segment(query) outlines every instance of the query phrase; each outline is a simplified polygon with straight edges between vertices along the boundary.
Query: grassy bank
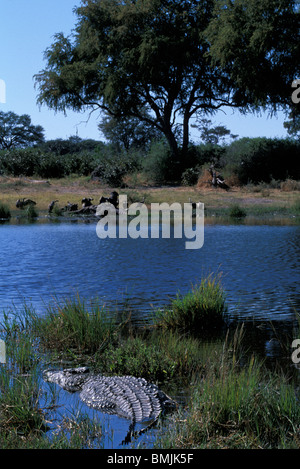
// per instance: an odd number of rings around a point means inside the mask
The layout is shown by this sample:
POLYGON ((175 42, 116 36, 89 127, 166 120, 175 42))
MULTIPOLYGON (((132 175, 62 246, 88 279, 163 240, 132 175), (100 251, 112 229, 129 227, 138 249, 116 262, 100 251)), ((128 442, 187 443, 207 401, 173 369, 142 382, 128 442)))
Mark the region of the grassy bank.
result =
POLYGON ((0 202, 5 205, 13 217, 20 215, 20 210, 16 209, 16 201, 20 198, 28 198, 37 202, 36 209, 41 217, 46 215, 49 203, 53 200, 58 200, 58 207, 64 207, 68 201, 81 205, 82 197, 94 197, 94 203, 98 203, 102 195, 108 196, 113 189, 117 190, 120 194, 127 194, 129 203, 144 200, 146 204, 166 202, 170 204, 174 202, 187 203, 191 200, 204 203, 206 217, 212 221, 224 217, 229 218, 233 207, 237 206, 246 213, 245 221, 251 222, 252 218, 284 219, 292 221, 299 220, 300 208, 300 192, 291 185, 282 183, 282 188, 274 188, 265 184, 233 187, 228 191, 198 186, 184 187, 152 187, 145 185, 139 185, 137 181, 128 182, 128 188, 124 189, 108 187, 96 181, 91 181, 89 177, 71 177, 60 179, 45 180, 30 178, 16 178, 0 176, 0 202))
POLYGON ((294 388, 284 376, 276 375, 265 369, 262 363, 253 356, 247 363, 241 366, 236 355, 231 353, 225 347, 219 359, 219 367, 214 361, 210 362, 204 378, 200 380, 194 385, 189 407, 187 411, 181 411, 171 417, 168 431, 164 430, 157 440, 159 448, 205 449, 264 449, 279 448, 283 449, 292 448, 298 449, 300 445, 299 437, 300 407, 294 388))
POLYGON ((155 314, 153 322, 137 327, 130 321, 130 315, 108 310, 99 305, 90 305, 77 298, 50 306, 41 317, 31 308, 5 314, 0 327, 0 337, 6 343, 6 364, 0 366, 0 447, 5 448, 76 448, 103 447, 103 429, 95 422, 77 412, 74 419, 64 416, 62 422, 55 424, 56 395, 43 387, 41 373, 47 363, 73 362, 73 366, 87 364, 99 373, 132 375, 141 376, 158 383, 162 389, 175 383, 179 388, 188 386, 190 396, 184 406, 166 419, 156 444, 163 448, 299 448, 300 410, 297 393, 299 382, 277 370, 270 371, 257 356, 244 350, 244 327, 240 326, 232 331, 225 328, 224 313, 226 309, 225 297, 218 277, 211 276, 204 279, 186 295, 179 295, 172 301, 168 309, 155 314), (209 317, 214 324, 214 335, 210 336, 211 328, 209 317), (186 322, 189 313, 193 320, 186 322))

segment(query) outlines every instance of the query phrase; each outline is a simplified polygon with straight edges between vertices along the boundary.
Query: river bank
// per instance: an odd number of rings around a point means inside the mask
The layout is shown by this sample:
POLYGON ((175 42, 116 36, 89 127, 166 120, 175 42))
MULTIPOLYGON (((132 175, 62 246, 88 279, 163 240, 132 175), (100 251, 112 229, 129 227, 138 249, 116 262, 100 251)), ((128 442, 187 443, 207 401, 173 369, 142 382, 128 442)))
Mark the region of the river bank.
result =
MULTIPOLYGON (((159 383, 159 387, 178 400, 178 410, 159 419, 151 439, 134 437, 125 448, 193 449, 202 448, 299 448, 299 372, 289 356, 289 363, 285 358, 285 367, 274 361, 266 365, 265 360, 248 347, 247 335, 243 324, 228 327, 221 319, 226 308, 224 293, 217 277, 203 279, 199 290, 195 289, 187 295, 174 299, 168 310, 160 310, 152 323, 135 329, 128 315, 113 314, 118 321, 107 316, 103 305, 99 304, 91 311, 77 297, 48 309, 43 316, 37 316, 32 308, 26 307, 21 311, 5 315, 1 325, 1 337, 6 345, 6 362, 0 366, 0 448, 54 449, 73 448, 105 448, 106 429, 99 411, 91 417, 85 410, 74 408, 72 394, 65 392, 62 401, 55 386, 46 387, 41 375, 45 367, 58 369, 86 365, 104 375, 129 374, 146 377, 149 381, 159 383), (192 318, 184 332, 179 318, 192 314, 192 318), (219 320, 214 328, 215 318, 212 322, 203 321, 207 313, 219 320), (183 389, 187 389, 184 398, 179 402, 183 389)), ((252 324, 253 333, 258 333, 257 326, 252 324)), ((282 342, 281 346, 289 350, 288 345, 282 342)), ((300 336, 297 329, 295 337, 300 336)))
POLYGON ((58 200, 57 206, 61 208, 66 206, 68 202, 74 203, 81 207, 81 200, 86 197, 90 197, 94 199, 93 203, 98 204, 101 196, 108 196, 113 190, 117 190, 119 194, 127 194, 128 203, 143 202, 148 206, 152 203, 161 203, 165 202, 171 204, 175 202, 182 204, 192 201, 204 203, 206 217, 213 223, 221 217, 228 217, 233 206, 238 206, 246 212, 245 222, 253 223, 255 219, 273 222, 298 223, 300 212, 300 191, 291 189, 290 184, 282 185, 282 189, 274 188, 265 184, 255 186, 251 185, 240 187, 233 187, 227 191, 220 189, 194 186, 190 187, 179 186, 171 187, 130 186, 126 188, 111 188, 92 180, 88 177, 72 177, 61 179, 45 180, 30 178, 16 178, 0 176, 0 202, 8 208, 13 218, 20 215, 21 211, 15 207, 18 199, 28 198, 36 202, 36 210, 40 217, 47 215, 49 203, 54 200, 58 200))

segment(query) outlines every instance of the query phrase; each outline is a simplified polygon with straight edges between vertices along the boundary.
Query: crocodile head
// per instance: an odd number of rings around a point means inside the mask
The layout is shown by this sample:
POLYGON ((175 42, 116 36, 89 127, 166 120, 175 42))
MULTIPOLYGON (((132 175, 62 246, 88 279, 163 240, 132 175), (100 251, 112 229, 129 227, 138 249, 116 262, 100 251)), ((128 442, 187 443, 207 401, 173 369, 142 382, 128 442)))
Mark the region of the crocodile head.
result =
POLYGON ((58 371, 54 370, 45 370, 43 374, 43 379, 48 382, 56 383, 64 389, 70 392, 81 391, 82 387, 87 380, 90 376, 90 371, 88 367, 80 367, 78 368, 70 368, 58 371))

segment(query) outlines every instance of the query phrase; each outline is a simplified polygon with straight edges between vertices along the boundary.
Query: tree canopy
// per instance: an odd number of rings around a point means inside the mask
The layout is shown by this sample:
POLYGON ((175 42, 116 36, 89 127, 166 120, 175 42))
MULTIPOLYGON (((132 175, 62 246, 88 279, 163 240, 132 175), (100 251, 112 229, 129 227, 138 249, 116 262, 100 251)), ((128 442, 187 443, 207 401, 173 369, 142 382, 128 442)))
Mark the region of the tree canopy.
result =
POLYGON ((30 116, 26 114, 19 116, 13 112, 4 112, 0 111, 0 149, 9 149, 19 147, 24 147, 42 143, 44 140, 44 129, 39 125, 36 126, 32 124, 30 116))
POLYGON ((191 117, 211 115, 221 108, 232 107, 244 112, 266 109, 274 113, 279 107, 286 108, 290 105, 290 85, 295 76, 299 52, 298 29, 298 13, 295 0, 195 0, 82 0, 81 5, 75 9, 78 19, 72 36, 66 37, 61 33, 56 34, 54 43, 45 51, 46 67, 35 76, 36 84, 39 90, 38 102, 58 111, 91 109, 101 110, 117 119, 135 118, 152 126, 165 135, 173 155, 177 158, 186 153, 189 143, 189 126, 191 117), (178 134, 182 140, 178 146, 178 134))

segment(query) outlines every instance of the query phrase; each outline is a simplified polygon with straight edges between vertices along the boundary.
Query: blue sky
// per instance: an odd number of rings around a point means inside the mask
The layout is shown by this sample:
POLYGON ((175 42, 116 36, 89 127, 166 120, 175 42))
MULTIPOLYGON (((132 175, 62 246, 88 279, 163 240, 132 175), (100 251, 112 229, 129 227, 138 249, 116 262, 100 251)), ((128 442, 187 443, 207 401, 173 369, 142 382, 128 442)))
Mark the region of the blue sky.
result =
MULTIPOLYGON (((80 0, 0 0, 0 80, 4 80, 6 87, 6 103, 0 103, 0 110, 5 112, 12 111, 18 114, 30 114, 33 124, 44 127, 46 139, 67 138, 77 133, 79 137, 84 138, 103 139, 97 127, 99 115, 94 112, 87 123, 89 114, 68 112, 66 117, 61 113, 56 113, 44 106, 40 108, 36 103, 37 91, 34 87, 33 76, 45 67, 43 56, 44 50, 52 44, 54 33, 63 32, 68 35, 74 27, 77 18, 72 9, 80 4, 80 0)), ((271 119, 264 115, 259 117, 249 116, 245 117, 236 112, 227 109, 225 114, 221 112, 212 118, 213 122, 224 125, 240 137, 248 136, 285 137, 287 133, 283 127, 284 118, 282 114, 271 119)), ((197 142, 197 134, 193 133, 192 139, 197 142)))

